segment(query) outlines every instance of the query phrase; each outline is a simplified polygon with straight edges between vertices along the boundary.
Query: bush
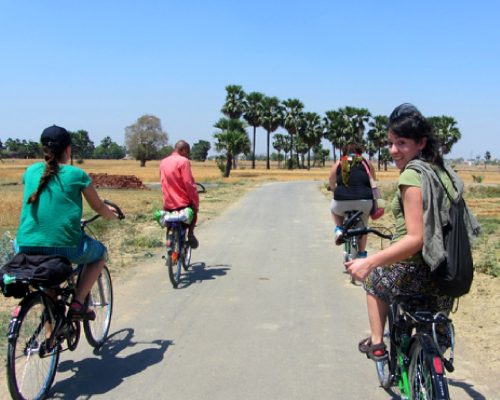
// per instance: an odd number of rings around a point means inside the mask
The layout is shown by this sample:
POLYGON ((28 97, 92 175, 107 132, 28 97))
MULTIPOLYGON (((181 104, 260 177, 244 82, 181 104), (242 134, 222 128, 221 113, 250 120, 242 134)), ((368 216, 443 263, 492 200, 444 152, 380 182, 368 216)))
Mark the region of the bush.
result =
POLYGON ((478 183, 482 183, 483 179, 484 181, 484 176, 480 175, 472 175, 473 181, 473 182, 478 183))

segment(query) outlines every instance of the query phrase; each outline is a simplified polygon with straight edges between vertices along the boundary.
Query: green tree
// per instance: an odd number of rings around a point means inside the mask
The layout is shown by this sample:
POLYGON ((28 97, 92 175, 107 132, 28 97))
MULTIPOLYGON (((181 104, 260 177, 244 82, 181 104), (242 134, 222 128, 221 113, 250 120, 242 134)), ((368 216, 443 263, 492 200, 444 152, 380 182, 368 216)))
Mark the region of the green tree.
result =
POLYGON ((229 177, 233 165, 233 161, 239 154, 250 150, 250 141, 247 133, 245 129, 246 127, 244 122, 238 119, 232 119, 222 118, 213 126, 221 131, 214 133, 214 138, 216 139, 215 148, 217 151, 222 152, 225 159, 225 167, 223 171, 223 177, 229 177))
MULTIPOLYGON (((324 132, 324 137, 331 142, 332 146, 332 153, 334 162, 337 162, 336 149, 340 149, 344 144, 344 136, 348 129, 349 124, 342 111, 339 109, 337 110, 330 110, 325 112, 325 116, 323 120, 324 132)), ((339 156, 340 158, 340 151, 339 156)))
POLYGON ((318 163, 322 166, 324 167, 329 156, 330 150, 326 149, 324 149, 321 142, 313 147, 313 168, 318 163))
POLYGON ((168 135, 162 128, 160 119, 155 116, 146 114, 142 116, 133 124, 125 128, 125 140, 128 151, 135 159, 140 161, 140 166, 144 167, 147 161, 153 159, 157 156, 159 149, 168 144, 168 135))
POLYGON ((312 148, 320 143, 323 135, 323 126, 321 121, 321 117, 315 112, 305 112, 303 122, 299 130, 299 135, 302 139, 307 148, 307 168, 310 169, 310 165, 311 153, 312 148))
MULTIPOLYGON (((283 112, 283 121, 282 126, 286 129, 290 136, 290 159, 293 159, 293 150, 294 146, 293 141, 293 136, 297 134, 300 126, 302 125, 304 104, 299 100, 295 98, 290 98, 282 102, 284 107, 283 112)), ((293 170, 293 161, 289 165, 293 170)))
POLYGON ((75 132, 70 132, 71 140, 71 149, 72 147, 71 156, 71 164, 73 164, 73 159, 76 158, 80 163, 86 158, 91 158, 95 149, 93 141, 89 137, 89 133, 85 130, 79 130, 75 132))
POLYGON ((245 98, 246 94, 245 93, 240 85, 229 85, 225 88, 227 93, 226 96, 226 100, 221 110, 222 113, 231 119, 238 119, 242 116, 244 112, 246 107, 245 98))
POLYGON ((97 159, 122 159, 126 154, 126 150, 124 146, 121 146, 116 143, 108 136, 101 140, 101 144, 94 149, 93 157, 97 159))
POLYGON ((266 169, 270 170, 270 138, 272 133, 282 124, 283 118, 283 109, 278 98, 276 97, 266 97, 262 101, 262 111, 261 126, 266 130, 267 134, 267 150, 266 165, 266 169))
POLYGON ((381 154, 382 148, 386 146, 387 142, 387 135, 388 117, 383 115, 376 115, 369 123, 370 129, 367 134, 368 138, 368 142, 373 144, 378 154, 378 170, 380 171, 382 159, 381 154))
POLYGON ((443 115, 443 116, 428 117, 428 120, 433 127, 436 136, 439 142, 440 147, 442 156, 451 152, 452 146, 460 140, 461 134, 457 126, 456 127, 457 123, 453 117, 443 115))
POLYGON ((243 117, 249 125, 253 127, 252 155, 252 169, 255 169, 255 158, 256 136, 256 128, 261 126, 262 102, 263 97, 264 99, 264 94, 259 92, 250 92, 246 97, 246 104, 245 111, 243 117))
POLYGON ((209 142, 204 140, 201 140, 196 143, 193 144, 191 151, 191 159, 198 161, 206 161, 211 146, 209 142))
POLYGON ((344 132, 344 143, 353 142, 363 145, 364 143, 365 124, 367 124, 371 115, 367 109, 363 108, 358 108, 349 106, 345 106, 341 111, 348 122, 347 126, 344 132))
POLYGON ((286 152, 284 158, 286 163, 286 154, 288 151, 290 145, 288 137, 282 134, 278 133, 278 134, 274 135, 273 147, 278 153, 278 168, 282 167, 281 166, 281 151, 282 151, 286 152))

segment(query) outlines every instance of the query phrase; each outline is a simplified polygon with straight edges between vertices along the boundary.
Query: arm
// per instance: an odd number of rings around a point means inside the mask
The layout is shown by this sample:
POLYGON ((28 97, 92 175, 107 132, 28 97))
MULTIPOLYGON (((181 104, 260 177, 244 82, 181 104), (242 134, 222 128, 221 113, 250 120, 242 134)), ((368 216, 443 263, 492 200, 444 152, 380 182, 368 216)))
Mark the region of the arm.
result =
POLYGON ((330 171, 329 180, 329 186, 331 191, 333 192, 336 186, 337 178, 337 169, 340 162, 338 160, 332 167, 330 171))
POLYGON ((183 164, 180 172, 185 186, 186 192, 189 198, 190 202, 194 207, 197 213, 199 209, 199 198, 197 186, 192 173, 190 164, 188 160, 185 161, 187 162, 183 164))
POLYGON ((407 233, 403 238, 386 249, 372 255, 364 259, 358 259, 346 263, 347 270, 356 278, 363 281, 375 267, 385 265, 389 265, 413 255, 422 249, 423 245, 423 205, 421 189, 415 186, 401 186, 401 192, 403 204, 405 212, 405 222, 407 233))
POLYGON ((107 219, 112 219, 117 218, 117 214, 112 208, 105 204, 99 196, 92 184, 88 186, 83 190, 83 194, 92 209, 103 217, 107 219))

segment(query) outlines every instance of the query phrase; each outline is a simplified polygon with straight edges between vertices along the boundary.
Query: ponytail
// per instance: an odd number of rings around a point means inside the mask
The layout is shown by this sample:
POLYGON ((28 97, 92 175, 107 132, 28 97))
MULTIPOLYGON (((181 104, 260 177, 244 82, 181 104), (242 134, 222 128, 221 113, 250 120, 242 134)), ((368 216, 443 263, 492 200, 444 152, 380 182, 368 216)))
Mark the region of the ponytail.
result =
POLYGON ((56 149, 51 148, 47 146, 43 146, 43 150, 45 154, 44 156, 46 165, 38 186, 35 192, 30 195, 27 201, 27 204, 31 204, 35 203, 38 199, 42 191, 46 186, 50 180, 54 176, 58 174, 59 168, 59 163, 58 158, 61 156, 62 152, 59 154, 56 153, 56 149))

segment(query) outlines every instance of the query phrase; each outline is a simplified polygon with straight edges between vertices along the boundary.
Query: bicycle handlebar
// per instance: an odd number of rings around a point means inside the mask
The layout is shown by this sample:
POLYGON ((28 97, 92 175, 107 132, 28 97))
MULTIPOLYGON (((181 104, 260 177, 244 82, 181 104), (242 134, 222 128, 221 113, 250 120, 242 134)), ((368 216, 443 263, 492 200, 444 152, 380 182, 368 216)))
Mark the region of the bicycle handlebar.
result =
POLYGON ((394 235, 390 234, 385 234, 381 232, 376 229, 368 227, 360 227, 362 228, 358 228, 348 229, 343 232, 343 236, 346 237, 358 236, 363 235, 370 233, 372 233, 382 238, 392 240, 394 235))
MULTIPOLYGON (((125 215, 124 214, 117 204, 114 203, 108 200, 102 200, 105 204, 110 206, 115 209, 118 215, 118 219, 120 220, 125 219, 125 215)), ((101 214, 97 214, 92 217, 88 219, 82 220, 81 221, 81 227, 83 228, 90 223, 101 217, 101 214)))

